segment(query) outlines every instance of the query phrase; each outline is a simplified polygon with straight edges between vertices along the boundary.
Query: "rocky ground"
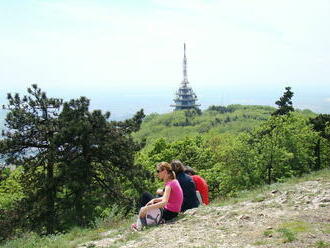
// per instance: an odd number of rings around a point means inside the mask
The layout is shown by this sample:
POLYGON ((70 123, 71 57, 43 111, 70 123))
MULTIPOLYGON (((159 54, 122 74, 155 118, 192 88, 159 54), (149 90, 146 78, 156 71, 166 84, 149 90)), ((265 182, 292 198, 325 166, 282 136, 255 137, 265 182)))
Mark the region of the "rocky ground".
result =
POLYGON ((275 186, 271 189, 254 195, 249 200, 241 201, 226 206, 212 205, 190 210, 183 214, 174 222, 165 224, 138 232, 134 232, 130 230, 114 230, 104 233, 102 239, 84 244, 78 247, 104 247, 131 248, 135 247, 156 248, 165 248, 192 247, 196 248, 209 247, 244 247, 248 248, 257 247, 314 247, 319 248, 330 247, 330 179, 321 177, 312 181, 306 181, 291 185, 287 184, 275 186))

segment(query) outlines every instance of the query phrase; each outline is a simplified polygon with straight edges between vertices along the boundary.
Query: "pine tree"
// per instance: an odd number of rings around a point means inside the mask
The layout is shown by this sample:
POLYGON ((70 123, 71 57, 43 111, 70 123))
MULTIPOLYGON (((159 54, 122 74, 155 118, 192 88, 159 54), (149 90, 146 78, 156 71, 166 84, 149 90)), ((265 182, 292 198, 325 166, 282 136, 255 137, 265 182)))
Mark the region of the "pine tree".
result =
POLYGON ((103 113, 99 110, 89 111, 89 100, 84 97, 66 102, 56 98, 49 98, 35 84, 28 88, 28 95, 21 97, 17 94, 13 95, 8 94, 8 105, 3 107, 9 111, 6 120, 6 129, 3 133, 4 139, 0 141, 0 157, 7 157, 7 162, 19 166, 23 166, 24 172, 21 179, 21 183, 24 187, 25 196, 19 203, 22 226, 43 233, 52 233, 63 230, 75 225, 85 226, 89 224, 95 219, 98 207, 102 209, 114 204, 118 204, 128 209, 133 207, 133 198, 144 189, 143 179, 150 177, 140 166, 134 164, 134 154, 142 148, 143 144, 134 142, 130 134, 138 130, 144 117, 143 110, 137 112, 134 117, 125 121, 109 121, 110 112, 103 113))
POLYGON ((62 200, 64 215, 76 224, 85 226, 89 224, 95 216, 95 212, 96 206, 102 204, 102 195, 107 195, 105 203, 110 205, 116 203, 124 207, 132 206, 132 200, 123 193, 128 188, 126 184, 132 184, 131 188, 135 188, 143 187, 139 180, 145 176, 143 169, 134 164, 134 156, 135 152, 141 149, 142 145, 134 142, 130 136, 131 133, 139 129, 144 115, 142 110, 136 114, 133 118, 123 122, 107 121, 110 115, 109 111, 103 115, 98 109, 92 112, 89 111, 89 100, 82 96, 80 99, 64 103, 63 110, 59 117, 61 128, 57 141, 59 149, 59 160, 61 164, 59 168, 60 177, 65 190, 66 197, 62 200))
POLYGON ((9 93, 7 97, 9 104, 3 107, 9 111, 6 118, 6 130, 1 134, 5 137, 0 144, 0 154, 8 156, 7 162, 17 165, 22 165, 24 168, 24 177, 22 181, 28 200, 21 206, 23 210, 31 208, 33 209, 26 221, 31 223, 32 226, 37 220, 40 225, 45 224, 47 233, 53 233, 55 225, 55 207, 56 187, 54 177, 54 170, 56 159, 57 148, 54 143, 54 139, 58 132, 58 124, 57 120, 63 100, 55 98, 48 98, 44 92, 33 83, 32 88, 28 88, 28 94, 21 98, 18 94, 13 95, 9 93))
POLYGON ((286 90, 283 95, 279 100, 274 103, 277 105, 278 105, 278 109, 274 112, 273 111, 272 115, 277 116, 281 115, 285 115, 292 111, 294 111, 294 107, 293 109, 291 98, 292 98, 294 94, 291 90, 291 87, 286 87, 285 90, 286 90))

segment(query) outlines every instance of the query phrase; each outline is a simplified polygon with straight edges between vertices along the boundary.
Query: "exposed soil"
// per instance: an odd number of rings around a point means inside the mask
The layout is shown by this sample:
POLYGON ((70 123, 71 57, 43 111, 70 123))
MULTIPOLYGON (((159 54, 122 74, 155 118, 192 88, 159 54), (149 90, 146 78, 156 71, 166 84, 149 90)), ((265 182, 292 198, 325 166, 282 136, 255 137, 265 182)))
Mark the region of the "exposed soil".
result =
POLYGON ((244 247, 248 248, 257 247, 290 247, 294 248, 307 247, 330 247, 330 183, 328 179, 321 178, 314 181, 307 181, 293 185, 280 186, 274 190, 260 194, 249 200, 226 206, 204 206, 197 209, 190 210, 183 214, 174 222, 150 228, 134 233, 130 230, 114 234, 113 232, 105 233, 106 237, 100 240, 81 245, 80 247, 116 247, 125 248, 142 247, 149 248, 208 247, 244 247))

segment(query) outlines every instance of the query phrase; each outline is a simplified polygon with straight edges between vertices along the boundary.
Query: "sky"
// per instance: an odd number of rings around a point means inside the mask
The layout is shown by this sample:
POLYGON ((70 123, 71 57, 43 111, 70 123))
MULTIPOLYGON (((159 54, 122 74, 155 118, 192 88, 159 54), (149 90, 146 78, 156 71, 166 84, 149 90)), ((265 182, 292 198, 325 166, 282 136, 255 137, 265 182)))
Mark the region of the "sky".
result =
POLYGON ((66 100, 85 96, 91 99, 91 108, 110 111, 113 118, 125 118, 143 107, 146 113, 154 112, 163 113, 172 111, 171 104, 182 79, 183 43, 187 45, 187 68, 190 85, 198 97, 202 110, 211 105, 250 104, 275 106, 275 102, 283 94, 285 86, 291 86, 294 93, 293 102, 294 107, 302 109, 310 109, 318 113, 330 113, 330 0, 119 0, 0 0, 0 103, 5 103, 6 92, 25 93, 27 87, 34 83, 46 91, 48 96, 62 98, 66 100))

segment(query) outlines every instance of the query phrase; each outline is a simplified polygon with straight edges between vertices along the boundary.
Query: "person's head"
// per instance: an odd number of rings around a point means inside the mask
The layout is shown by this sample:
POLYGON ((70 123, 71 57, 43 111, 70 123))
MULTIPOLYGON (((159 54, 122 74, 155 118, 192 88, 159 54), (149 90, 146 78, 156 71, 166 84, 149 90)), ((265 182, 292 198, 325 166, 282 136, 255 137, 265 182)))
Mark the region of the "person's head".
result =
POLYGON ((184 166, 181 161, 177 160, 172 160, 171 163, 171 167, 173 171, 177 174, 178 174, 182 172, 184 172, 184 166))
POLYGON ((185 171, 184 172, 189 175, 196 175, 196 173, 194 169, 189 166, 185 166, 185 171))
POLYGON ((166 162, 159 162, 161 163, 157 164, 157 170, 156 168, 157 175, 161 180, 170 179, 175 179, 176 177, 174 172, 170 164, 166 162))

